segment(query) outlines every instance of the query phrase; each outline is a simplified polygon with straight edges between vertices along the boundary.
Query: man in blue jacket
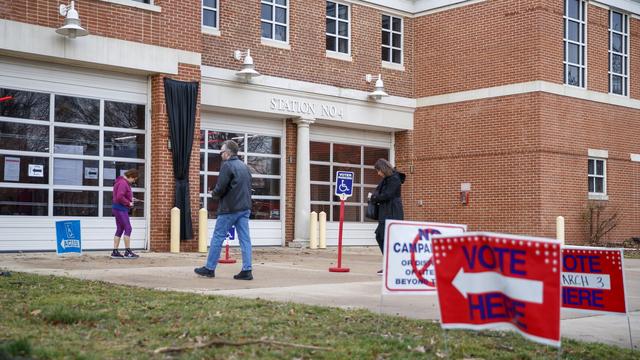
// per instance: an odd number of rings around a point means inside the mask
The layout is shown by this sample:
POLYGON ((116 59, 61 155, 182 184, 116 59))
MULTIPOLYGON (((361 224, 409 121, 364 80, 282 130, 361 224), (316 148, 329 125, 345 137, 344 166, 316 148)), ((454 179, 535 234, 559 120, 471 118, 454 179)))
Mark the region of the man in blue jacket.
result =
POLYGON ((232 226, 235 225, 236 231, 239 238, 240 247, 242 254, 242 271, 238 274, 233 276, 236 280, 252 280, 252 266, 251 241, 249 231, 249 220, 251 209, 251 174, 249 169, 237 156, 239 148, 238 144, 231 140, 227 140, 222 145, 220 154, 223 162, 216 185, 212 192, 212 196, 219 199, 216 224, 211 241, 206 265, 194 270, 196 274, 207 277, 215 277, 215 271, 221 252, 223 242, 232 226))

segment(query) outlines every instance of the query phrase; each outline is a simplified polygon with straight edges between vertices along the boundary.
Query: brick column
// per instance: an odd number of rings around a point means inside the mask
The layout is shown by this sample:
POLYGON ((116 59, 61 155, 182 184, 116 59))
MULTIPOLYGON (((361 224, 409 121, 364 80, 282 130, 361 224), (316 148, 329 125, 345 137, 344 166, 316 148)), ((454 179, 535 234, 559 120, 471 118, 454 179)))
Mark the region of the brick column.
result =
MULTIPOLYGON (((151 139, 151 168, 150 207, 150 251, 169 252, 170 236, 170 210, 174 206, 175 184, 173 172, 172 155, 168 147, 169 137, 168 117, 166 109, 164 87, 164 78, 169 77, 176 80, 185 81, 201 81, 200 66, 180 64, 178 75, 157 74, 151 77, 152 108, 150 133, 151 139)), ((181 241, 181 251, 197 251, 199 196, 199 167, 200 115, 200 98, 201 86, 199 90, 196 112, 193 147, 190 162, 189 176, 190 184, 190 197, 194 239, 181 241)))

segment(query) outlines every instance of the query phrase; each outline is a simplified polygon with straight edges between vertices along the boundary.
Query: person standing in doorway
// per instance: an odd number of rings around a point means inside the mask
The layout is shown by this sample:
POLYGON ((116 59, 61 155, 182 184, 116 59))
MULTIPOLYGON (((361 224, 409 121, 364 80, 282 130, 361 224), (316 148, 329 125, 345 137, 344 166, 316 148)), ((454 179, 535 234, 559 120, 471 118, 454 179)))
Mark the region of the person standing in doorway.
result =
POLYGON ((210 244, 210 248, 205 266, 194 269, 195 274, 207 277, 215 277, 215 270, 219 260, 223 243, 230 229, 234 225, 238 236, 242 255, 242 271, 233 277, 238 280, 252 280, 252 266, 251 241, 249 231, 249 219, 251 211, 252 177, 249 169, 237 156, 239 148, 238 144, 231 140, 227 140, 222 145, 220 154, 223 162, 216 185, 212 192, 212 196, 219 199, 216 224, 210 244))
MULTIPOLYGON (((401 185, 405 182, 406 175, 395 170, 391 164, 385 159, 379 159, 374 163, 374 168, 379 176, 383 178, 370 198, 378 207, 378 225, 375 231, 376 239, 382 253, 384 254, 385 224, 386 219, 404 220, 404 215, 401 197, 401 185)), ((382 276, 382 269, 377 273, 382 276)))
POLYGON ((139 257, 137 254, 133 253, 130 247, 130 238, 132 230, 129 217, 129 210, 133 207, 136 200, 132 195, 131 184, 137 181, 139 174, 137 169, 130 169, 125 172, 124 175, 117 178, 114 184, 112 194, 112 213, 116 221, 116 232, 114 238, 114 247, 110 258, 119 259, 135 259, 139 257), (125 251, 123 255, 118 251, 120 240, 124 234, 125 251))

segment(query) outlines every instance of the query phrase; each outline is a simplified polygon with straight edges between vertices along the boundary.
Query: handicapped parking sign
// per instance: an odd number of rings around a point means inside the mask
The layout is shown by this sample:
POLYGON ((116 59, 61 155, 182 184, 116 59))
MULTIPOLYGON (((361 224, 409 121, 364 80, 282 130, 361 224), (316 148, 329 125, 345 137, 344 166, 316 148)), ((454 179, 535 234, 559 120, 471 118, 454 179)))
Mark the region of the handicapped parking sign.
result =
POLYGON ((353 187, 354 173, 345 171, 337 171, 336 175, 335 196, 341 196, 348 197, 352 196, 353 191, 353 187))
POLYGON ((235 240, 235 225, 231 227, 228 232, 226 238, 227 241, 235 240))
POLYGON ((56 247, 58 255, 66 253, 81 253, 82 251, 81 239, 80 220, 68 220, 66 221, 56 221, 56 247))

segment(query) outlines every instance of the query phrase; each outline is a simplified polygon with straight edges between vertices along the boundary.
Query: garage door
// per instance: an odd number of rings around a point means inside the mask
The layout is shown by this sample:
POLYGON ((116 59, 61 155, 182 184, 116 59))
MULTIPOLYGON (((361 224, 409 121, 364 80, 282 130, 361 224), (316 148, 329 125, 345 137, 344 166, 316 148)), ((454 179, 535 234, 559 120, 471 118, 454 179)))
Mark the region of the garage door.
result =
MULTIPOLYGON (((145 77, 46 63, 0 57, 0 96, 9 99, 0 103, 0 230, 0 251, 55 250, 55 221, 71 219, 81 220, 83 249, 109 249, 113 246, 114 221, 111 214, 111 192, 114 179, 128 169, 137 168, 142 176, 133 189, 135 198, 148 199, 149 168, 146 163, 149 151, 148 81, 145 77)), ((132 248, 146 248, 148 209, 141 205, 132 210, 132 248)))
MULTIPOLYGON (((200 194, 201 206, 209 210, 209 237, 215 226, 217 203, 207 193, 215 186, 221 165, 220 150, 223 140, 235 140, 240 146, 239 156, 252 171, 253 205, 250 226, 252 242, 256 246, 279 246, 283 244, 284 198, 285 191, 284 136, 284 125, 282 120, 246 117, 216 113, 203 112, 201 129, 200 194)), ((230 245, 238 245, 237 239, 230 245)))

